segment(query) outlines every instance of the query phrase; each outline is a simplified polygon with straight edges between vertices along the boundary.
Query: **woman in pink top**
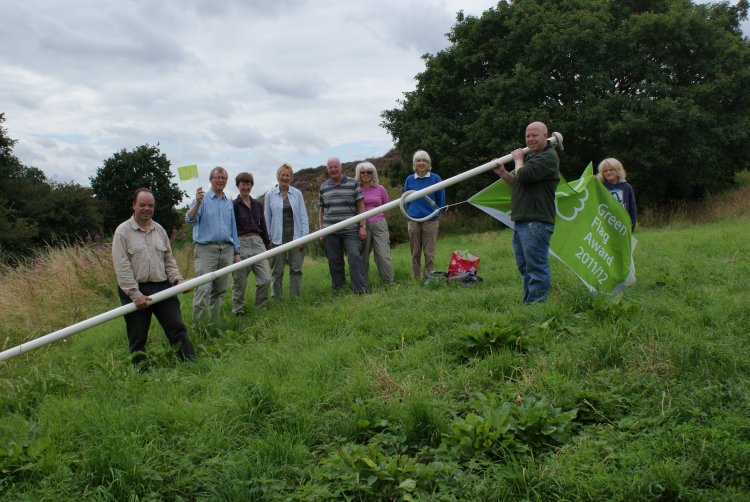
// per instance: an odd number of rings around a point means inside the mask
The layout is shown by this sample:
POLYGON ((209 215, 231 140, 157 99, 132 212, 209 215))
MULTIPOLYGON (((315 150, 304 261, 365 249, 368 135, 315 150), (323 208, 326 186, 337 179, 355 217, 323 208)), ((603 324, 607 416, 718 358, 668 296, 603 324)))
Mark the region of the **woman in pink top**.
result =
MULTIPOLYGON (((371 217, 366 220, 367 238, 362 242, 361 255, 366 278, 369 272, 369 258, 371 251, 374 251, 375 263, 382 282, 387 285, 395 284, 390 253, 390 239, 388 225, 385 216, 383 213, 371 217)), ((376 168, 371 162, 364 162, 356 165, 355 179, 359 183, 364 199, 365 212, 390 202, 384 186, 380 185, 376 168)))

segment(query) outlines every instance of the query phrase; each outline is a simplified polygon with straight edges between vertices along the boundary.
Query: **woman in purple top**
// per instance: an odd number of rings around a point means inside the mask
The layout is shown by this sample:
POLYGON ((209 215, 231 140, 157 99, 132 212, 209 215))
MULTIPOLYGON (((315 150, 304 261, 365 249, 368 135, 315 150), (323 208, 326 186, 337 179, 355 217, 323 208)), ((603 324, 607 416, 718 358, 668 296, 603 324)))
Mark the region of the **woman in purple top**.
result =
POLYGON ((631 221, 631 230, 634 232, 636 225, 636 204, 633 187, 626 181, 626 172, 621 162, 614 158, 606 158, 598 164, 598 178, 612 195, 623 205, 630 217, 631 221))
MULTIPOLYGON (((385 215, 381 213, 366 219, 366 231, 367 237, 363 240, 361 248, 361 256, 364 267, 364 273, 367 278, 369 271, 369 258, 371 251, 374 251, 375 263, 382 282, 387 285, 395 284, 392 267, 392 262, 390 252, 390 239, 388 227, 385 215)), ((390 202, 384 186, 380 185, 376 168, 371 162, 364 162, 356 165, 355 179, 360 185, 363 196, 365 212, 390 202)))

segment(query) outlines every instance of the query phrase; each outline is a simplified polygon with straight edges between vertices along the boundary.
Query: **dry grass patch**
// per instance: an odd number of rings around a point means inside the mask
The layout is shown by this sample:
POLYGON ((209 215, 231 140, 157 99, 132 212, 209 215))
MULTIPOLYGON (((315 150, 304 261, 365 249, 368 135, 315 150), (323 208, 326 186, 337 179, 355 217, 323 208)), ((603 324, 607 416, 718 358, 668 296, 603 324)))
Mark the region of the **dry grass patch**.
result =
POLYGON ((348 379, 349 389, 356 385, 355 381, 364 378, 368 387, 372 388, 377 395, 384 403, 393 400, 402 401, 406 395, 406 385, 400 382, 390 375, 386 362, 372 358, 368 358, 358 363, 354 368, 355 374, 349 375, 348 379))
POLYGON ((96 245, 87 247, 66 246, 61 248, 49 248, 30 261, 14 268, 2 267, 0 274, 4 286, 0 291, 0 328, 4 336, 2 342, 3 348, 30 340, 75 323, 113 307, 116 303, 116 280, 112 265, 109 246, 96 245))
POLYGON ((624 363, 628 371, 635 374, 654 373, 665 376, 674 373, 676 368, 669 354, 665 354, 663 346, 651 337, 646 344, 637 345, 633 347, 633 357, 625 359, 624 363))
POLYGON ((708 194, 702 201, 682 201, 666 205, 644 209, 638 219, 638 224, 648 227, 660 227, 689 224, 689 225, 709 223, 725 220, 750 214, 750 171, 744 171, 737 174, 738 187, 717 195, 708 194))

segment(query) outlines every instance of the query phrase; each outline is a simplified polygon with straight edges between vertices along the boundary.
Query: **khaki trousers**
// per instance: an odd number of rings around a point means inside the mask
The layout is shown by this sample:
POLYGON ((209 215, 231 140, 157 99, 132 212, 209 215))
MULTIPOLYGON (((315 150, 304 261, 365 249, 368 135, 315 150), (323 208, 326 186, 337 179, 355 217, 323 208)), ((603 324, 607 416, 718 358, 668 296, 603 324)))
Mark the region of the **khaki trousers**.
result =
POLYGON ((391 256, 390 251, 390 239, 387 220, 383 219, 378 221, 366 223, 367 237, 362 243, 362 249, 361 254, 365 277, 369 276, 369 255, 374 251, 374 259, 381 281, 385 284, 392 284, 394 281, 391 256))
POLYGON ((283 280, 287 260, 289 264, 289 277, 290 295, 294 297, 301 295, 302 277, 302 268, 306 251, 297 247, 282 253, 278 254, 270 259, 272 263, 272 272, 273 294, 274 298, 281 298, 283 290, 283 280))
MULTIPOLYGON (((256 288, 255 289, 255 307, 262 308, 267 305, 271 281, 270 268, 267 258, 254 264, 240 270, 233 272, 232 299, 232 312, 236 314, 244 311, 245 307, 245 298, 248 275, 252 271, 255 277, 256 288)), ((258 235, 240 236, 240 256, 242 260, 257 255, 266 251, 262 238, 258 235)))
MULTIPOLYGON (((222 277, 196 288, 193 300, 193 322, 218 320, 220 315, 222 299, 228 288, 228 275, 223 275, 222 277)), ((195 262, 196 276, 200 276, 228 266, 233 263, 234 251, 232 242, 222 242, 221 243, 195 244, 195 262)))
POLYGON ((408 221, 408 231, 410 242, 410 246, 412 261, 412 274, 415 279, 426 278, 434 269, 434 260, 439 224, 439 220, 434 221, 418 222, 408 221), (421 272, 421 254, 424 253, 424 268, 421 272))

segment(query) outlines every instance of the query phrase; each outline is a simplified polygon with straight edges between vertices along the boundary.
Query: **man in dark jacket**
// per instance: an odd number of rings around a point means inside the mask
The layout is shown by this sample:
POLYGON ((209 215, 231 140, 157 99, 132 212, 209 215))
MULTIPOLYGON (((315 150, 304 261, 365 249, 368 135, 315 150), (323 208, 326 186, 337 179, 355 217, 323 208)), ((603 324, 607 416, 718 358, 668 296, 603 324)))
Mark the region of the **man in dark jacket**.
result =
POLYGON ((555 212, 555 191, 560 179, 559 159, 553 145, 547 141, 547 126, 541 122, 533 122, 527 126, 525 139, 529 151, 524 155, 523 149, 517 149, 512 152, 515 168, 514 173, 509 173, 503 164, 498 164, 494 171, 512 187, 511 210, 511 218, 515 225, 513 237, 513 247, 517 265, 523 280, 524 294, 523 301, 527 304, 546 300, 551 286, 551 279, 548 255, 550 240, 554 230, 555 212))

